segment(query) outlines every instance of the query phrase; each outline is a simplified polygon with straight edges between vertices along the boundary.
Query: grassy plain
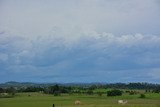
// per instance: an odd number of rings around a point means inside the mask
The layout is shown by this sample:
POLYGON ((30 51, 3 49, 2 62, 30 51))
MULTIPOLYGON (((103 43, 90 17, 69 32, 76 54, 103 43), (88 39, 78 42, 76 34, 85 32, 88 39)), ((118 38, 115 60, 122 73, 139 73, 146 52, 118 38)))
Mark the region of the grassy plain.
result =
POLYGON ((139 98, 138 99, 139 95, 140 94, 134 95, 123 94, 123 96, 109 97, 108 97, 105 95, 100 96, 96 95, 86 95, 82 94, 78 95, 74 94, 73 95, 63 94, 60 96, 56 96, 39 93, 17 93, 15 97, 13 98, 0 98, 0 107, 52 107, 52 104, 55 104, 55 107, 160 107, 160 94, 153 93, 149 93, 145 94, 146 96, 147 97, 143 99, 139 98), (121 99, 129 101, 128 102, 127 104, 123 105, 118 104, 117 101, 121 99), (76 100, 80 100, 82 103, 82 105, 75 105, 74 102, 76 100), (28 96, 29 95, 31 96, 28 96))

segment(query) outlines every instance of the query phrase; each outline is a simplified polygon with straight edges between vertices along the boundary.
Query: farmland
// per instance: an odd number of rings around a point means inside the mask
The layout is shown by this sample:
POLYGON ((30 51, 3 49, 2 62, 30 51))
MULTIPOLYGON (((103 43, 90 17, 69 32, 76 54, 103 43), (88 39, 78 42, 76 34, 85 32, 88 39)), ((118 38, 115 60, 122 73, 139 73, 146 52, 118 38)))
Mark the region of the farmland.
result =
POLYGON ((12 98, 0 98, 0 107, 52 107, 52 104, 55 104, 55 107, 74 107, 78 106, 85 107, 123 107, 121 106, 130 107, 160 107, 160 94, 156 93, 146 93, 146 98, 141 99, 140 97, 139 99, 139 94, 134 95, 130 95, 126 93, 121 96, 115 96, 109 97, 104 94, 101 96, 99 96, 95 94, 91 95, 79 94, 71 94, 73 95, 67 94, 62 94, 59 96, 55 96, 48 94, 39 93, 35 92, 31 92, 33 93, 16 93, 16 95, 12 98), (120 99, 123 99, 128 101, 128 103, 124 105, 121 105, 116 102, 120 99), (75 105, 74 102, 75 100, 79 100, 83 103, 80 105, 75 105))
POLYGON ((132 83, 124 84, 126 83, 104 84, 40 84, 26 83, 8 82, 10 83, 1 84, 0 91, 0 107, 52 107, 53 104, 55 104, 55 107, 124 107, 122 106, 129 107, 160 107, 160 86, 159 84, 137 83, 132 83), (120 100, 127 101, 127 103, 125 104, 119 104, 118 101, 120 100), (78 105, 75 105, 75 101, 79 101, 82 102, 78 105))

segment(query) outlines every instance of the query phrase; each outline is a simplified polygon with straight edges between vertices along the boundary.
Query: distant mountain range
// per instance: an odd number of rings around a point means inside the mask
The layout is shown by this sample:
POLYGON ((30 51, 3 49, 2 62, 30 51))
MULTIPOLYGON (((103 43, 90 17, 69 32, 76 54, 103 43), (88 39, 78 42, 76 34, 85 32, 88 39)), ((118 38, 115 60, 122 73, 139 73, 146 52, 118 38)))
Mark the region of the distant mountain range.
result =
POLYGON ((2 83, 1 82, 0 87, 4 88, 11 87, 28 87, 32 86, 37 87, 46 87, 58 84, 58 85, 69 86, 89 86, 95 84, 106 84, 104 83, 40 83, 26 82, 22 82, 8 81, 10 82, 2 83))
POLYGON ((93 85, 96 85, 101 87, 102 86, 108 88, 121 88, 121 89, 123 88, 128 89, 126 88, 133 89, 154 89, 158 87, 160 87, 160 84, 144 83, 40 83, 26 82, 22 82, 8 81, 10 82, 2 83, 1 82, 0 87, 3 88, 13 87, 18 88, 33 87, 45 87, 52 86, 57 84, 63 86, 74 86, 85 87, 89 87, 93 85))
POLYGON ((21 87, 31 87, 29 86, 40 87, 38 86, 42 87, 46 87, 51 85, 55 85, 57 83, 40 83, 26 82, 22 82, 8 81, 10 82, 2 83, 1 82, 0 87, 4 88, 11 87, 18 87, 16 88, 21 87))

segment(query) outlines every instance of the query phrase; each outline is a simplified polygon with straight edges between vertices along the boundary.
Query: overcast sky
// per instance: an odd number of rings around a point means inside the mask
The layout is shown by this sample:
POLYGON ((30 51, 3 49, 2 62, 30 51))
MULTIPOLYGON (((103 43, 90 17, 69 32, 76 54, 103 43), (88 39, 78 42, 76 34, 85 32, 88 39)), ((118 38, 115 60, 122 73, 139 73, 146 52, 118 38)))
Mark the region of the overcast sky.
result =
POLYGON ((0 0, 0 82, 12 81, 46 82, 110 82, 145 82, 160 83, 160 0, 0 0))

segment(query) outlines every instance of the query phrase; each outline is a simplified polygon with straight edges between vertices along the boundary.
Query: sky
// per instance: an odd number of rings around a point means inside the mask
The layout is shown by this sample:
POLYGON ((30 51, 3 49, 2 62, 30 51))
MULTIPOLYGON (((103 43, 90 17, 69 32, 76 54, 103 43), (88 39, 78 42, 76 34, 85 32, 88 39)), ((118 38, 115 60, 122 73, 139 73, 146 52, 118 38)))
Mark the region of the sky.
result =
POLYGON ((0 0, 0 83, 9 81, 28 82, 50 82, 67 83, 78 82, 82 83, 99 82, 113 83, 118 82, 139 82, 160 83, 160 7, 160 0, 0 0))

